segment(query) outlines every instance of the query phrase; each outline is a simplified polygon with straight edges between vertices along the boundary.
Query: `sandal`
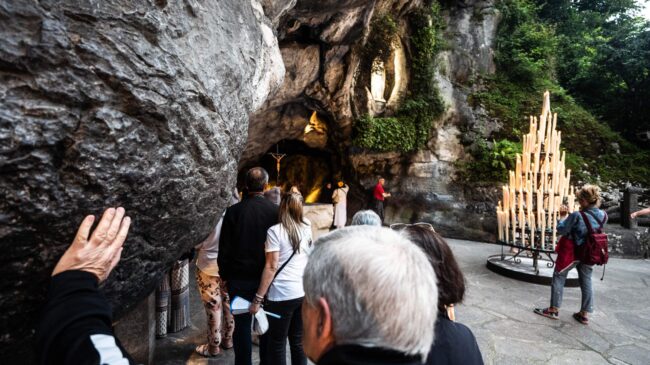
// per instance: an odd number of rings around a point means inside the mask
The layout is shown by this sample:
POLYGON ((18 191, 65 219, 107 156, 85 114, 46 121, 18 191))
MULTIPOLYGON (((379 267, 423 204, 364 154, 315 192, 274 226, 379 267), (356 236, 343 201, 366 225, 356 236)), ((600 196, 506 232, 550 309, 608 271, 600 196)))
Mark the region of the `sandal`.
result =
POLYGON ((558 320, 559 318, 559 312, 557 311, 551 311, 550 308, 534 308, 534 313, 554 320, 558 320))
POLYGON ((573 318, 580 323, 584 325, 588 325, 589 322, 588 317, 584 316, 579 312, 573 314, 573 318))
POLYGON ((204 357, 213 357, 217 356, 221 354, 221 350, 219 350, 215 353, 211 353, 209 350, 209 345, 207 344, 203 344, 201 345, 200 345, 195 348, 195 352, 204 357))

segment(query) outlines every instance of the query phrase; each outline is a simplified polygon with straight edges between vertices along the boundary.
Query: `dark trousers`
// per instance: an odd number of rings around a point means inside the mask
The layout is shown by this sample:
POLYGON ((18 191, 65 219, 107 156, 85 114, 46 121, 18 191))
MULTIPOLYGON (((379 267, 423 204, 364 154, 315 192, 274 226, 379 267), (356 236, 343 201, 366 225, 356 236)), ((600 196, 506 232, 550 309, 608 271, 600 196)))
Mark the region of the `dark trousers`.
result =
POLYGON ((301 308, 303 297, 297 299, 282 301, 268 301, 265 306, 265 310, 272 313, 280 315, 280 319, 268 316, 269 326, 269 330, 264 336, 266 339, 266 364, 271 365, 286 365, 286 342, 288 337, 290 348, 292 365, 307 365, 307 359, 303 351, 302 342, 302 321, 301 308))
MULTIPOLYGON (((235 356, 235 365, 252 365, 252 344, 251 329, 252 315, 248 314, 240 314, 234 316, 235 324, 233 335, 233 344, 235 356)), ((252 301, 259 286, 259 281, 253 280, 240 280, 232 279, 228 281, 228 290, 231 301, 237 296, 247 300, 252 301)), ((264 336, 260 336, 260 349, 265 347, 264 336)))
POLYGON ((384 219, 384 202, 380 200, 376 199, 374 199, 372 209, 376 213, 378 214, 383 225, 384 219))

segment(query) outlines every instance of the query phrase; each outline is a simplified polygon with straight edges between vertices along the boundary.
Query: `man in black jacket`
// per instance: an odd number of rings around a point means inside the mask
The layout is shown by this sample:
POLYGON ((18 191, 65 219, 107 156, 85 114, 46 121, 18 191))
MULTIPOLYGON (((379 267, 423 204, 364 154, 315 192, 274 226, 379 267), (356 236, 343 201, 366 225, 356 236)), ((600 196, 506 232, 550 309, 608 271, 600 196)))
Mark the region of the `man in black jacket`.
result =
MULTIPOLYGON (((263 192, 268 180, 268 174, 262 167, 256 167, 249 170, 246 175, 246 184, 248 195, 240 202, 227 209, 224 218, 220 237, 218 263, 221 277, 227 284, 231 300, 238 296, 251 302, 255 299, 256 293, 265 263, 265 251, 264 246, 269 228, 278 222, 278 207, 263 197, 263 192)), ((233 341, 236 365, 252 365, 251 323, 252 317, 248 314, 235 315, 235 329, 233 335, 233 341)), ((260 348, 264 347, 263 339, 261 339, 260 348)))
POLYGON ((61 258, 53 271, 47 299, 36 334, 38 364, 111 365, 122 365, 133 364, 132 360, 113 335, 111 309, 106 299, 98 288, 99 283, 103 282, 120 260, 123 244, 127 236, 130 225, 130 218, 125 216, 125 211, 122 207, 106 209, 92 236, 90 233, 95 217, 91 215, 84 219, 73 242, 61 258))

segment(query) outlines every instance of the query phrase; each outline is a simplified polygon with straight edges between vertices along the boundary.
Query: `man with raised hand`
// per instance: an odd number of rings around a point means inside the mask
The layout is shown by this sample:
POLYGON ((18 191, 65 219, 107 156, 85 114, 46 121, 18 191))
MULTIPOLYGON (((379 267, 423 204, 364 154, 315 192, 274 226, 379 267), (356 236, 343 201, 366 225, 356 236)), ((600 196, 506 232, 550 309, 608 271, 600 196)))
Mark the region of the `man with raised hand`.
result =
POLYGON ((123 207, 107 209, 91 235, 91 229, 96 217, 92 215, 85 217, 71 245, 62 256, 53 271, 47 299, 36 335, 38 364, 73 364, 77 365, 96 364, 121 365, 134 363, 113 334, 111 309, 106 299, 98 289, 98 285, 107 279, 113 269, 119 262, 131 221, 126 215, 123 207))

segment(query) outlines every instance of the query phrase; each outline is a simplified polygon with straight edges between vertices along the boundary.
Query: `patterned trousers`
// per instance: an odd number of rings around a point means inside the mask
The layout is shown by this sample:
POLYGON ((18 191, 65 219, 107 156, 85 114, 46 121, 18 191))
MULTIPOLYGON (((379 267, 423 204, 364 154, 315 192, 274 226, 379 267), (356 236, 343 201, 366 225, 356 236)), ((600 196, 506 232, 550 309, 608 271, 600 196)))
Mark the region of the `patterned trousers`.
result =
POLYGON ((225 283, 217 276, 207 275, 197 268, 196 273, 197 284, 206 313, 208 321, 208 328, 207 333, 209 349, 210 353, 218 353, 220 344, 225 348, 231 348, 233 343, 232 337, 234 329, 234 319, 230 309, 230 301, 225 283))

